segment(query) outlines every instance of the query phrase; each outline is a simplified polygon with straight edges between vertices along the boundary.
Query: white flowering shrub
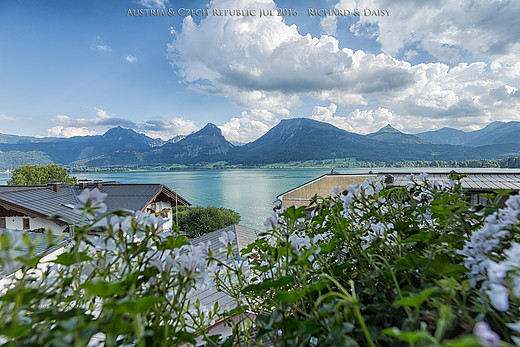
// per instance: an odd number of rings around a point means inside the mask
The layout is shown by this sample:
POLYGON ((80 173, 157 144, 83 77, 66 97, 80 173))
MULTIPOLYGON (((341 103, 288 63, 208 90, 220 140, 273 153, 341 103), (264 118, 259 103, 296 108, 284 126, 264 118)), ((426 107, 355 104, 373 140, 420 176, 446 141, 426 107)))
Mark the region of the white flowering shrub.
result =
MULTIPOLYGON (((0 342, 15 346, 89 346, 103 345, 170 346, 183 343, 195 343, 195 339, 213 341, 218 339, 207 336, 208 330, 216 321, 222 318, 223 311, 217 305, 207 308, 192 297, 199 291, 215 285, 215 278, 221 265, 212 255, 207 242, 192 246, 184 236, 178 236, 174 231, 161 231, 162 217, 140 212, 132 213, 126 211, 104 214, 107 209, 103 201, 107 195, 96 190, 85 189, 79 197, 82 204, 76 207, 76 211, 82 214, 85 224, 76 228, 73 243, 46 268, 38 269, 37 265, 42 256, 36 254, 34 245, 27 239, 20 237, 11 238, 5 233, 1 234, 0 261, 2 266, 17 264, 20 268, 15 279, 5 280, 5 288, 0 288, 0 342)), ((226 248, 232 240, 233 235, 225 235, 220 238, 226 248)), ((219 282, 223 286, 228 283, 223 277, 219 282)), ((50 248, 52 238, 49 233, 48 238, 50 248)))
MULTIPOLYGON (((251 282, 240 290, 250 303, 249 309, 257 315, 254 329, 244 334, 256 336, 257 344, 268 339, 278 346, 477 346, 520 345, 520 319, 518 307, 520 286, 519 272, 520 268, 520 197, 511 196, 502 208, 494 204, 487 206, 471 206, 459 183, 460 177, 454 176, 453 180, 442 182, 430 181, 427 174, 409 176, 407 187, 386 189, 382 181, 374 179, 344 189, 335 189, 328 198, 315 197, 313 217, 305 221, 304 207, 279 211, 265 221, 268 231, 243 254, 250 259, 251 282)), ((497 202, 506 192, 499 192, 497 202)))
POLYGON ((330 197, 313 199, 314 210, 310 220, 302 207, 276 211, 266 222, 267 230, 258 240, 238 254, 232 233, 222 232, 218 258, 212 253, 207 242, 192 246, 185 237, 160 230, 162 219, 154 215, 124 212, 105 214, 104 196, 97 190, 83 192, 77 211, 83 215, 86 224, 77 228, 74 243, 47 268, 38 271, 39 256, 34 253, 35 248, 26 237, 0 235, 0 263, 21 265, 18 278, 0 292, 0 342, 9 345, 59 346, 64 345, 134 345, 141 346, 199 344, 228 346, 273 344, 279 346, 520 346, 520 198, 500 191, 489 206, 471 206, 456 176, 448 182, 429 181, 428 175, 410 176, 407 187, 387 189, 381 180, 370 179, 360 184, 332 191, 330 197), (234 303, 225 310, 218 306, 206 308, 192 296, 204 287, 220 291, 234 303), (211 336, 209 326, 223 319, 230 327, 230 337, 211 336))

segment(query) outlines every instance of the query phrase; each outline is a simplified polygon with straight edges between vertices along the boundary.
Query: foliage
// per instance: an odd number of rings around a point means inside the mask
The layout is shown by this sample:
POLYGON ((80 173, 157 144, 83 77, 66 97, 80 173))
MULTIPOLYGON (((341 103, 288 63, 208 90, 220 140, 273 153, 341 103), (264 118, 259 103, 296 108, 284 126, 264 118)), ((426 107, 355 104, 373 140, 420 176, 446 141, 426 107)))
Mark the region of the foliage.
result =
POLYGON ((11 179, 7 181, 8 185, 33 185, 46 184, 54 180, 58 180, 65 184, 74 185, 77 183, 77 178, 73 176, 69 176, 66 168, 60 167, 56 164, 50 164, 42 166, 26 164, 13 170, 11 179))
POLYGON ((236 212, 230 209, 214 207, 213 206, 205 207, 197 206, 195 207, 187 207, 179 208, 178 215, 180 229, 187 233, 191 237, 199 236, 234 224, 238 224, 240 220, 240 215, 236 212))
MULTIPOLYGON (((163 219, 152 214, 121 212, 99 215, 107 209, 103 201, 106 195, 98 191, 85 189, 80 199, 83 203, 75 209, 89 222, 77 227, 73 245, 53 261, 38 264, 42 257, 34 252, 36 245, 23 232, 13 232, 11 237, 6 233, 0 234, 0 264, 5 268, 17 264, 20 268, 15 280, 5 279, 7 286, 0 291, 0 344, 20 346, 71 346, 102 345, 171 346, 187 342, 194 345, 196 336, 204 337, 208 329, 220 316, 218 304, 207 309, 194 296, 198 289, 213 286, 212 275, 219 267, 212 259, 208 244, 190 245, 186 237, 177 235, 174 231, 161 231, 163 219), (94 231, 103 233, 99 237, 91 236, 94 231)), ((49 232, 45 237, 49 248, 55 245, 49 232)), ((222 245, 227 246, 232 238, 228 237, 222 245)))
POLYGON ((269 340, 277 346, 511 346, 520 344, 520 196, 510 196, 502 207, 497 205, 508 192, 499 192, 491 206, 470 206, 460 186, 460 176, 444 182, 431 181, 424 174, 411 177, 407 187, 386 189, 380 180, 368 179, 364 183, 332 191, 330 197, 313 199, 315 211, 311 219, 305 220, 304 207, 278 211, 265 222, 269 230, 238 255, 235 248, 234 234, 223 232, 219 240, 226 258, 212 254, 208 244, 189 245, 187 239, 171 231, 160 231, 161 217, 121 211, 116 214, 102 215, 105 195, 96 190, 83 192, 77 209, 87 222, 78 228, 71 250, 61 255, 47 268, 37 269, 39 259, 29 238, 0 236, 0 263, 20 263, 22 273, 0 295, 0 341, 13 345, 85 345, 97 338, 107 345, 176 345, 185 342, 194 344, 197 337, 211 345, 260 345, 269 340), (207 309, 194 298, 198 290, 208 288, 221 291, 234 302, 226 310, 218 305, 207 309), (218 320, 225 320, 231 326, 229 338, 211 336, 208 327, 218 320), (86 236, 95 230, 105 232, 93 241, 86 236), (232 317, 244 318, 238 324, 232 317))
POLYGON ((498 346, 500 339, 504 345, 520 342, 520 237, 520 197, 510 197, 504 208, 497 210, 496 206, 470 206, 457 180, 446 182, 430 182, 426 175, 412 176, 407 188, 383 189, 382 181, 370 180, 348 188, 343 195, 339 188, 328 198, 315 198, 316 208, 312 220, 304 221, 304 208, 291 207, 272 216, 265 224, 272 228, 243 254, 249 258, 253 282, 241 290, 249 304, 249 309, 257 314, 255 335, 258 342, 266 338, 280 346, 323 345, 346 346, 409 346, 473 346, 481 343, 486 346, 498 346))

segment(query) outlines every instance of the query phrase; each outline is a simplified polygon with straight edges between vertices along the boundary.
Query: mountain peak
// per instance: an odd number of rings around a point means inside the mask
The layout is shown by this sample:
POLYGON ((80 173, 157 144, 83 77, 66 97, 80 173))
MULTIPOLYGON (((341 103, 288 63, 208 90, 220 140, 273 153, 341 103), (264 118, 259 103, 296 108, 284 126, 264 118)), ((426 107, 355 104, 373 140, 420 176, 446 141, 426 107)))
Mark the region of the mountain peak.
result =
POLYGON ((380 129, 377 133, 390 133, 401 134, 402 132, 393 127, 389 124, 386 125, 386 126, 380 129))

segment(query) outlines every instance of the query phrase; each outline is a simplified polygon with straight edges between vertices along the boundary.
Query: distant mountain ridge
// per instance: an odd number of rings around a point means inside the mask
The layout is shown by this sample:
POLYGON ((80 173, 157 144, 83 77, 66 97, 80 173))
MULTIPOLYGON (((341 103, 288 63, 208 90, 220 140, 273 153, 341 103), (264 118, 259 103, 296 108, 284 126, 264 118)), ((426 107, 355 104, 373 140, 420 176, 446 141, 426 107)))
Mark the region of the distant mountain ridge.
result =
POLYGON ((505 122, 496 121, 489 124, 485 127, 483 129, 467 132, 460 130, 446 127, 438 130, 419 133, 414 135, 432 143, 442 144, 461 145, 475 147, 489 145, 515 143, 520 143, 520 122, 513 121, 505 123, 505 122))
POLYGON ((231 165, 259 165, 297 161, 343 158, 351 158, 359 161, 380 162, 454 160, 497 159, 520 154, 520 122, 494 122, 480 130, 469 132, 448 128, 413 135, 404 133, 388 125, 374 133, 362 135, 340 129, 328 123, 319 122, 308 118, 295 118, 283 120, 255 141, 237 147, 224 138, 219 127, 211 123, 194 133, 167 141, 152 138, 129 129, 118 127, 109 130, 102 135, 80 136, 69 138, 39 138, 0 134, 0 152, 6 161, 0 164, 0 170, 13 169, 13 165, 24 161, 38 163, 52 162, 73 167, 162 167, 174 165, 199 165, 211 163, 219 163, 231 165))

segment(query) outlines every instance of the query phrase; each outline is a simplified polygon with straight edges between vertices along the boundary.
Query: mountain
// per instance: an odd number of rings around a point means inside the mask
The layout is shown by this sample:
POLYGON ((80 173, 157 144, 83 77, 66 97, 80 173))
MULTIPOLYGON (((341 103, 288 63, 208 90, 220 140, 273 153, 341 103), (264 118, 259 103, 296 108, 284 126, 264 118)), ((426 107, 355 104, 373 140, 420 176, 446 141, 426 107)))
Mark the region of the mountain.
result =
POLYGON ((24 152, 29 152, 36 151, 41 152, 51 159, 55 163, 65 165, 76 160, 89 158, 104 153, 124 148, 137 150, 151 148, 165 143, 158 139, 153 139, 143 134, 138 133, 130 129, 116 127, 109 130, 102 135, 86 136, 79 136, 68 138, 44 138, 44 141, 34 137, 18 137, 14 135, 4 135, 3 139, 7 142, 0 143, 0 151, 7 152, 15 151, 24 152))
POLYGON ((429 131, 416 134, 414 135, 429 142, 439 144, 462 145, 466 142, 467 138, 467 133, 461 130, 445 127, 438 130, 433 131, 429 131))
POLYGON ((389 124, 382 128, 377 132, 365 135, 365 137, 375 140, 386 142, 396 143, 419 144, 427 144, 431 142, 416 136, 410 134, 406 134, 396 129, 389 124))
POLYGON ((468 132, 450 128, 443 128, 438 130, 419 133, 414 136, 418 137, 433 143, 442 144, 462 145, 466 146, 475 147, 498 144, 516 143, 520 143, 520 122, 516 122, 512 121, 508 123, 496 121, 479 130, 468 132))
POLYGON ((468 132, 447 128, 415 135, 406 134, 389 125, 372 134, 361 135, 340 129, 328 123, 324 123, 307 118, 284 119, 260 138, 242 146, 236 146, 226 140, 218 126, 210 123, 198 131, 180 138, 176 142, 154 139, 129 129, 118 127, 109 130, 103 135, 40 139, 13 135, 0 135, 0 153, 5 165, 14 165, 21 162, 56 163, 73 167, 81 166, 100 167, 161 167, 175 165, 201 165, 215 163, 223 163, 248 166, 311 160, 350 158, 362 162, 379 162, 383 163, 415 161, 495 159, 520 155, 520 122, 495 122, 478 131, 468 132))
POLYGON ((369 143, 363 136, 340 129, 330 124, 320 122, 306 118, 284 119, 260 138, 243 146, 238 147, 233 151, 233 155, 230 159, 232 163, 246 163, 251 164, 272 163, 290 161, 309 160, 319 158, 338 158, 345 150, 352 151, 363 151, 363 144, 369 143))
POLYGON ((122 165, 161 165, 184 164, 196 164, 206 162, 212 162, 221 161, 234 147, 231 143, 226 140, 222 134, 221 129, 209 122, 204 128, 185 137, 180 141, 173 143, 169 142, 161 146, 143 150, 134 150, 126 149, 100 155, 85 161, 75 161, 73 165, 101 166, 122 165))

